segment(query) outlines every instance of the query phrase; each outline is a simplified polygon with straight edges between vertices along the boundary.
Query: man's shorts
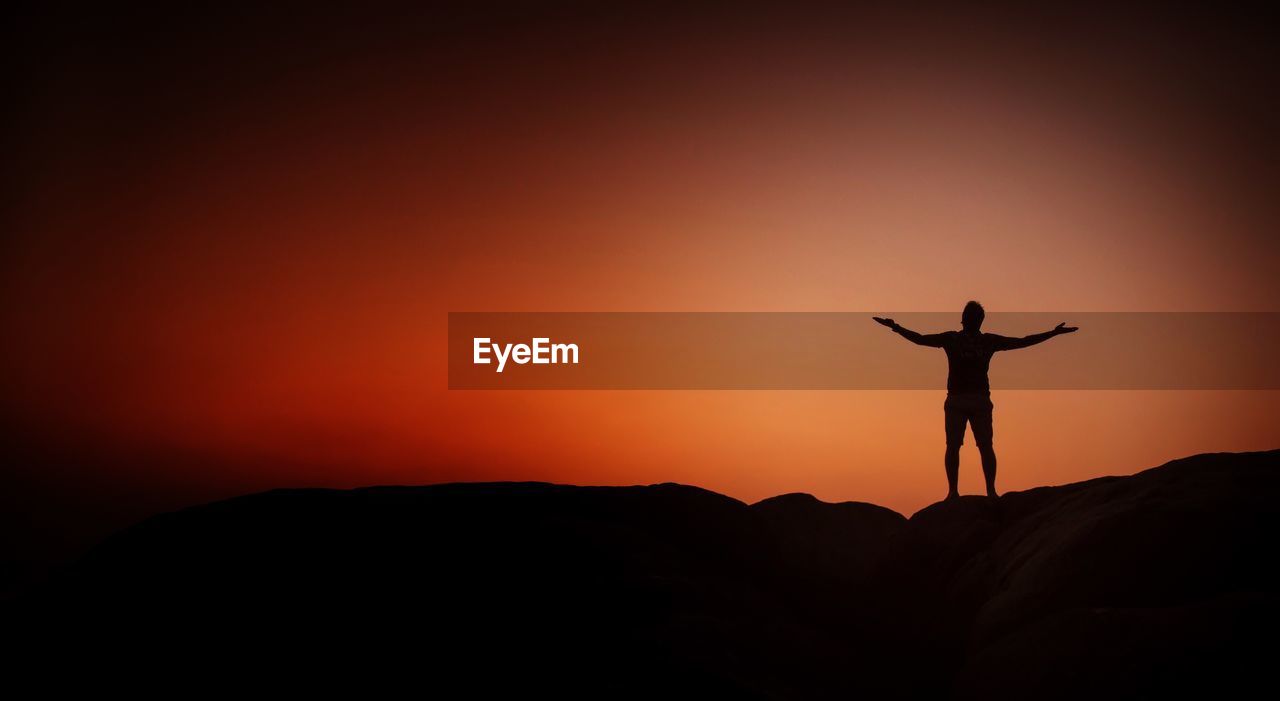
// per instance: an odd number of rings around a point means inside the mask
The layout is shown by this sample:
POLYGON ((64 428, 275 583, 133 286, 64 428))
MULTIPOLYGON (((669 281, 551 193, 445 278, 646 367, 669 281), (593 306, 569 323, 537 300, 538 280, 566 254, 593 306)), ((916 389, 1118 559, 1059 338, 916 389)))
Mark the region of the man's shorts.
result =
POLYGON ((958 446, 963 444, 966 421, 971 427, 975 442, 980 446, 991 444, 993 436, 992 416, 993 406, 989 396, 985 394, 956 394, 947 396, 944 405, 946 440, 948 446, 958 446))

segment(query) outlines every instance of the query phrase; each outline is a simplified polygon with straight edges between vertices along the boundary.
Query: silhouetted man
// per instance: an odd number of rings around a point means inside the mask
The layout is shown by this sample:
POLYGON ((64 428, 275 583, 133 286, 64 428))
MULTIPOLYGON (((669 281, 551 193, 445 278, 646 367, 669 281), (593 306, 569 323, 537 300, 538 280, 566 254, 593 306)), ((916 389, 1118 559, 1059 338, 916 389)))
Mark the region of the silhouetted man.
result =
POLYGON ((1063 322, 1052 330, 1019 338, 1013 338, 979 331, 986 313, 977 301, 969 301, 962 312, 962 330, 930 334, 921 334, 902 327, 891 319, 872 317, 878 322, 918 345, 943 348, 947 354, 949 370, 947 386, 948 392, 944 405, 946 443, 945 466, 949 487, 947 499, 958 497, 959 450, 963 442, 966 422, 970 426, 980 452, 988 496, 995 497, 996 459, 993 447, 992 405, 988 379, 989 362, 995 352, 1023 348, 1034 345, 1060 334, 1074 332, 1079 327, 1066 327, 1063 322))

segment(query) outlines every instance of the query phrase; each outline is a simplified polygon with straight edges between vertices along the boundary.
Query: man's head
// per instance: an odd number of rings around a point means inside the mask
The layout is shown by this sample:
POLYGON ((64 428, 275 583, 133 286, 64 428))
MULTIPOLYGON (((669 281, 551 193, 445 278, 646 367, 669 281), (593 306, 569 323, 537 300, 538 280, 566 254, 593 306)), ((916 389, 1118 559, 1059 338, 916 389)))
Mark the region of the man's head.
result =
POLYGON ((969 301, 964 308, 962 315, 962 325, 965 330, 979 331, 985 316, 985 312, 981 304, 976 301, 969 301))

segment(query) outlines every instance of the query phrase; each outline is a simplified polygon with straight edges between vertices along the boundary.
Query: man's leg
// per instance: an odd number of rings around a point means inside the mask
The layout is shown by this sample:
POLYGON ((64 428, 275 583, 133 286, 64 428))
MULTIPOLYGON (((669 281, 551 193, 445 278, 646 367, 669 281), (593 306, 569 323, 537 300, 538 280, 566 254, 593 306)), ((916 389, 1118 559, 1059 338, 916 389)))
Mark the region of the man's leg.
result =
POLYGON ((958 488, 959 453, 963 441, 967 417, 964 412, 947 402, 944 406, 946 449, 944 464, 949 487, 947 499, 959 497, 958 488))
POLYGON ((944 462, 949 488, 948 494, 946 498, 950 499, 958 497, 958 477, 960 444, 947 444, 944 462))
POLYGON ((998 496, 995 486, 997 462, 993 446, 993 435, 992 406, 989 402, 985 409, 976 413, 971 422, 975 440, 980 452, 986 487, 987 495, 994 498, 998 496))
POLYGON ((995 486, 997 462, 995 453, 992 444, 989 442, 984 444, 978 444, 981 457, 983 471, 986 484, 987 495, 990 497, 998 497, 995 486))

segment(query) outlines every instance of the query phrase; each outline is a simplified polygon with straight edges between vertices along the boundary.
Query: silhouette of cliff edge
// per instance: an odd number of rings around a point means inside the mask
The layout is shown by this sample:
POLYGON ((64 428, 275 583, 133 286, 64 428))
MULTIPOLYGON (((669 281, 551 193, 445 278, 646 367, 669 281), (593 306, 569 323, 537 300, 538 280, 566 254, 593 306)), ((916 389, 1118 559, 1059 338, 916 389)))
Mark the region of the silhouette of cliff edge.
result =
POLYGON ((249 679, 320 688, 455 690, 468 696, 541 693, 591 697, 872 698, 1128 698, 1200 690, 1221 694, 1268 687, 1279 606, 1275 553, 1280 451, 1196 455, 1128 476, 936 503, 908 517, 869 503, 824 503, 806 494, 786 494, 749 505, 703 489, 670 483, 625 487, 590 487, 531 482, 452 483, 431 486, 274 490, 155 516, 106 540, 62 577, 8 607, 15 669, 36 670, 44 663, 134 682, 168 674, 232 685, 249 679))

